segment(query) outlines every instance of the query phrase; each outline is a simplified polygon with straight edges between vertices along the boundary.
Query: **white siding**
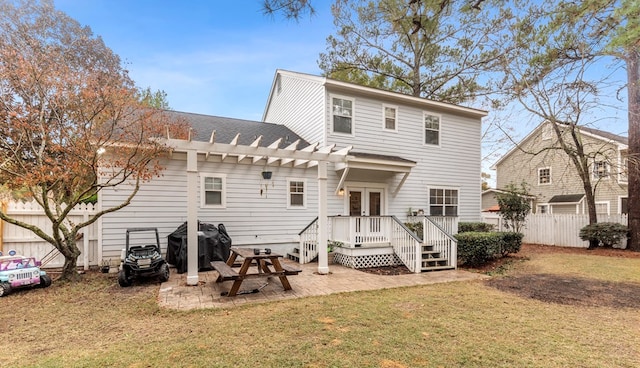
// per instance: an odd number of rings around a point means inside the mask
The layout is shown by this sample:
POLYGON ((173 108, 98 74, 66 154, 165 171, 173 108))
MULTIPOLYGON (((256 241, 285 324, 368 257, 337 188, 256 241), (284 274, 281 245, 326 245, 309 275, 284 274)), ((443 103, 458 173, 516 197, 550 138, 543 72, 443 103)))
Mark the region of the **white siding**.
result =
MULTIPOLYGON (((204 162, 201 155, 198 167, 199 173, 226 173, 227 194, 227 206, 223 209, 199 208, 198 217, 200 221, 217 225, 223 222, 232 240, 233 245, 255 245, 261 247, 270 246, 281 251, 289 251, 298 243, 298 233, 306 227, 318 215, 317 194, 317 167, 308 169, 284 167, 269 167, 273 172, 272 180, 265 180, 261 178, 262 165, 204 162), (307 206, 303 209, 287 209, 287 178, 295 178, 306 179, 307 206), (261 185, 267 185, 267 190, 261 194, 261 185)), ((105 216, 103 220, 103 254, 104 258, 119 257, 120 251, 124 246, 126 227, 158 227, 160 233, 162 249, 166 249, 168 235, 186 220, 186 197, 186 161, 173 155, 175 159, 167 163, 161 177, 144 184, 130 205, 117 212, 105 216)), ((122 189, 103 193, 102 206, 113 206, 117 199, 122 199, 128 192, 122 189)), ((343 198, 333 194, 333 189, 329 188, 329 207, 342 213, 343 198)), ((200 194, 198 189, 198 207, 200 203, 200 194)))
POLYGON ((324 102, 324 89, 322 85, 317 82, 284 74, 280 76, 280 93, 277 88, 272 93, 271 100, 271 104, 268 108, 264 120, 267 122, 285 125, 310 143, 320 142, 320 144, 324 144, 323 128, 324 115, 322 107, 324 102))
MULTIPOLYGON (((325 104, 327 144, 336 143, 338 147, 353 145, 353 151, 398 156, 418 163, 395 198, 388 198, 390 214, 404 218, 409 207, 428 209, 428 187, 447 187, 459 190, 459 215, 462 221, 479 221, 481 205, 481 149, 480 145, 481 133, 481 120, 458 116, 435 110, 425 110, 416 106, 398 104, 398 127, 397 132, 382 129, 382 102, 356 96, 354 111, 355 120, 354 125, 355 136, 348 136, 330 133, 331 119, 328 96, 325 104), (441 116, 440 147, 423 145, 423 114, 424 110, 441 116)), ((390 192, 396 188, 403 176, 397 175, 386 182, 390 192)))

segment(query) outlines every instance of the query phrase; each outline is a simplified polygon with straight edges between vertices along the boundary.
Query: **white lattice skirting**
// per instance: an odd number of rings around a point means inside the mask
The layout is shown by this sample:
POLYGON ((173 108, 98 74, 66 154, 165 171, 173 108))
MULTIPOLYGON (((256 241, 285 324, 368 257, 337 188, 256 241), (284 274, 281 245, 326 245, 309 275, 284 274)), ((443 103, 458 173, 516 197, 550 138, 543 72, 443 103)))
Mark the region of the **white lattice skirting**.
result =
POLYGON ((353 256, 336 253, 334 256, 334 262, 343 266, 357 269, 364 268, 388 266, 395 266, 403 264, 396 254, 365 255, 359 256, 353 256))

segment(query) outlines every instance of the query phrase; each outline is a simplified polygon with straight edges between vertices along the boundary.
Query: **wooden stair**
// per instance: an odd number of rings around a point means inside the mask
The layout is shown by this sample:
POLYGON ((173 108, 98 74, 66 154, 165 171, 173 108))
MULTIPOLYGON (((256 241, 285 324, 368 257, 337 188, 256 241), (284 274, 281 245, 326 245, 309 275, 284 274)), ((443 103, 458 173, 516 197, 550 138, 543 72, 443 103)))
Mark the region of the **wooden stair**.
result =
POLYGON ((447 258, 441 256, 440 252, 433 249, 433 246, 429 245, 423 245, 421 255, 422 253, 421 262, 421 271, 426 272, 438 270, 450 269, 454 269, 454 267, 448 264, 447 258))
POLYGON ((294 248, 292 252, 286 254, 287 258, 287 259, 292 260, 296 262, 299 262, 300 260, 300 255, 299 248, 294 248))

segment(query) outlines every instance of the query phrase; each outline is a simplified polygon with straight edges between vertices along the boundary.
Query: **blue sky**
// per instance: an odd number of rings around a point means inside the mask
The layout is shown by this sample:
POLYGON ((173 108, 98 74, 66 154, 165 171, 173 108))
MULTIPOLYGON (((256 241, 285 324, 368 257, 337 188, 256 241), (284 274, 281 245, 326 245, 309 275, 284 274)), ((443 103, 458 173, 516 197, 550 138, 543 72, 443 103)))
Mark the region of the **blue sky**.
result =
MULTIPOLYGON (((54 0, 56 7, 93 30, 94 34, 101 36, 107 46, 120 56, 138 86, 167 92, 170 107, 174 110, 260 121, 276 68, 318 75, 322 72, 317 65, 318 55, 326 50, 326 37, 335 33, 330 7, 333 0, 313 0, 317 14, 311 18, 305 17, 298 22, 287 20, 280 16, 271 17, 262 14, 262 0, 194 0, 180 1, 158 0, 54 0)), ((627 131, 626 103, 615 101, 616 88, 611 88, 611 92, 601 99, 601 108, 593 112, 593 127, 624 135, 627 131), (617 105, 613 110, 608 104, 617 105)), ((507 117, 508 125, 514 128, 513 139, 518 140, 527 135, 540 121, 523 115, 522 108, 515 106, 500 115, 507 117)), ((511 144, 504 142, 499 144, 501 153, 511 148, 511 144)), ((495 157, 483 163, 485 170, 495 161, 495 157)), ((487 121, 500 114, 490 111, 487 121)), ((484 151, 488 151, 489 142, 485 142, 484 151)), ((606 71, 611 65, 602 65, 606 71)))
POLYGON ((157 0, 55 0, 55 6, 82 24, 90 27, 95 34, 102 37, 106 45, 119 55, 138 86, 167 92, 170 107, 175 110, 253 120, 261 120, 266 101, 276 69, 283 69, 319 75, 321 71, 317 65, 318 55, 326 49, 326 37, 334 31, 329 1, 315 1, 316 15, 311 18, 307 17, 297 22, 278 17, 264 16, 261 10, 261 0, 210 1, 200 0, 179 1, 157 0))

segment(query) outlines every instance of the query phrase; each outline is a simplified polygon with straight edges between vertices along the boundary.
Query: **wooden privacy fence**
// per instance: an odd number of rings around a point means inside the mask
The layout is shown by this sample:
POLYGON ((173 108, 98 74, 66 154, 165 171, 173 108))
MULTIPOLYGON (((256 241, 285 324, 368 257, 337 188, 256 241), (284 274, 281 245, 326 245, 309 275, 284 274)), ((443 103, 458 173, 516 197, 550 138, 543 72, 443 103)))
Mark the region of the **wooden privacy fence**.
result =
MULTIPOLYGON (((527 217, 524 229, 520 232, 524 233, 523 243, 587 248, 589 243, 580 239, 579 234, 580 229, 589 224, 588 215, 576 214, 531 214, 527 217)), ((494 225, 496 230, 505 230, 501 217, 497 214, 482 213, 482 221, 494 225)), ((627 225, 627 214, 617 214, 615 215, 598 215, 598 222, 615 222, 627 225)), ((622 248, 626 247, 626 241, 623 241, 622 248)))
MULTIPOLYGON (((64 263, 64 257, 50 244, 37 236, 32 232, 18 226, 3 222, 1 229, 0 251, 5 253, 14 248, 19 255, 35 257, 47 263, 43 267, 62 267, 64 263)), ((36 202, 8 201, 3 209, 11 217, 23 222, 37 226, 51 236, 51 222, 46 216, 42 208, 36 202)), ((82 235, 77 241, 77 245, 82 253, 78 259, 78 264, 88 269, 90 265, 98 265, 98 225, 95 223, 81 230, 82 235)), ((97 212, 92 204, 83 204, 74 207, 67 218, 69 222, 79 223, 87 220, 97 212)))

